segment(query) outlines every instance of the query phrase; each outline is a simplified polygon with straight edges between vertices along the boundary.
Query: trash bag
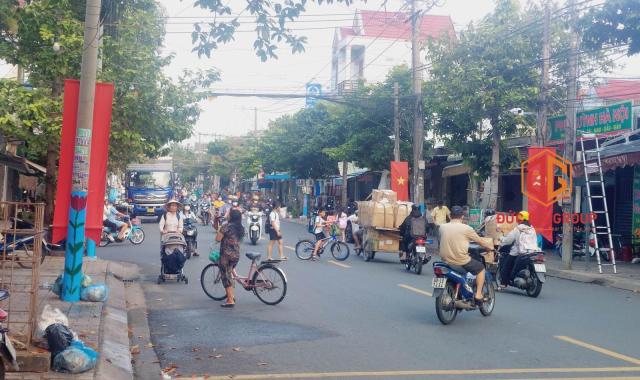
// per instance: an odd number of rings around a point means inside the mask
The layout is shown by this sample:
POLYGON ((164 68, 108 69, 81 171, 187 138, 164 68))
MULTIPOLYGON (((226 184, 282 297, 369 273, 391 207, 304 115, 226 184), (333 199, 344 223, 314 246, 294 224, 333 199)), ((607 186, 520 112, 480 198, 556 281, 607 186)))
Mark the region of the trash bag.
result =
POLYGON ((51 289, 54 294, 59 296, 61 294, 62 288, 62 282, 63 276, 61 275, 59 275, 54 282, 51 289))
POLYGON ((108 290, 106 284, 94 284, 96 285, 91 285, 82 289, 81 292, 81 300, 85 301, 96 302, 102 302, 106 301, 108 294, 108 290))
POLYGON ((84 288, 91 286, 93 284, 92 279, 91 277, 87 275, 83 275, 83 278, 81 282, 81 286, 84 288))
POLYGON ((84 345, 83 341, 74 340, 68 348, 58 354, 54 357, 52 369, 57 372, 70 373, 74 374, 89 371, 97 366, 98 353, 94 350, 84 345))
POLYGON ((36 339, 41 339, 45 338, 45 331, 47 327, 55 323, 59 323, 65 326, 69 325, 68 319, 64 313, 58 309, 46 304, 44 307, 40 317, 37 324, 36 330, 34 334, 36 339))
POLYGON ((46 328, 45 333, 49 350, 52 354, 53 358, 59 353, 63 351, 69 347, 74 339, 73 332, 66 326, 62 324, 58 323, 54 323, 46 328))

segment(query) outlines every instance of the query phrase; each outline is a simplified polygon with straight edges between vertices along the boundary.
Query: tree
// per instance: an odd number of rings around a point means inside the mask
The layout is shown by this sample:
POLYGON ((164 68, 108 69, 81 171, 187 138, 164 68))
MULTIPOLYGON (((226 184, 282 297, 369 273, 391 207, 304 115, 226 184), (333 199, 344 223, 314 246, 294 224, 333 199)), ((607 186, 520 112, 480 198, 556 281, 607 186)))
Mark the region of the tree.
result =
POLYGON ((601 49, 606 45, 628 46, 627 51, 627 55, 632 55, 640 52, 640 3, 636 0, 607 0, 602 7, 593 8, 581 18, 580 24, 583 30, 583 45, 591 49, 601 49))

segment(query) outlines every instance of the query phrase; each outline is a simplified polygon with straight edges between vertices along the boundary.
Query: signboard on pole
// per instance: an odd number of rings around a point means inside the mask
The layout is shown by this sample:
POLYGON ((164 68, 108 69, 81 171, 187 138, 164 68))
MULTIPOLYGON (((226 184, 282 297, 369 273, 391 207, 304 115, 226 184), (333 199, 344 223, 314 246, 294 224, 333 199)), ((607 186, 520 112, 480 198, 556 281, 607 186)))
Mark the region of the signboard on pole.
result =
POLYGON ((479 228, 482 223, 482 210, 480 209, 469 209, 469 216, 468 225, 475 229, 479 228))
MULTIPOLYGON (((616 104, 584 111, 578 112, 576 120, 578 132, 591 133, 601 135, 612 135, 619 134, 632 129, 633 123, 632 101, 626 101, 616 104)), ((562 115, 548 118, 548 126, 549 134, 547 140, 549 145, 554 145, 564 142, 566 123, 566 116, 562 115)))
POLYGON ((315 106, 316 103, 318 99, 316 99, 322 95, 321 86, 321 84, 317 83, 307 83, 306 88, 306 99, 305 97, 307 107, 311 107, 315 106))

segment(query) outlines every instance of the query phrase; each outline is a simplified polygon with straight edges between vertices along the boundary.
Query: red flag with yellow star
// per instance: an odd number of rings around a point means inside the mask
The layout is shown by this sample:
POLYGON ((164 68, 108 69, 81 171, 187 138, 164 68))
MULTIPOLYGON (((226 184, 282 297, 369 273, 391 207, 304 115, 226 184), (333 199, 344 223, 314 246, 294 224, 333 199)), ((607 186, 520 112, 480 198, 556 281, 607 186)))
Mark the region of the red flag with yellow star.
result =
POLYGON ((409 169, 408 162, 404 161, 391 161, 391 189, 397 193, 397 199, 400 201, 409 201, 409 169))

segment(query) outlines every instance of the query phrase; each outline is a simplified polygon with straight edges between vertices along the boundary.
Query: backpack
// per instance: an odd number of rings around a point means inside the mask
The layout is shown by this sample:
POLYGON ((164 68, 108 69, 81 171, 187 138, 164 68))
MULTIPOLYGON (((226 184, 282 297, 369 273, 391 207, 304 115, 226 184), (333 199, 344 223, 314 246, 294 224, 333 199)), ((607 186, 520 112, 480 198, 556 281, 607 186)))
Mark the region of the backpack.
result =
POLYGON ((533 227, 525 230, 520 230, 517 243, 518 253, 522 254, 522 253, 539 251, 540 250, 537 243, 537 236, 533 227))
POLYGON ((267 217, 265 221, 265 232, 269 234, 272 229, 271 224, 271 218, 270 218, 272 210, 267 215, 267 217))
POLYGON ((411 223, 411 230, 410 232, 412 237, 422 237, 426 236, 426 222, 425 218, 421 217, 417 218, 412 218, 411 223))
MULTIPOLYGON (((176 216, 178 221, 180 221, 181 215, 180 217, 181 213, 182 212, 176 212, 176 216)), ((163 219, 166 223, 166 218, 167 212, 164 212, 162 216, 163 219)))

